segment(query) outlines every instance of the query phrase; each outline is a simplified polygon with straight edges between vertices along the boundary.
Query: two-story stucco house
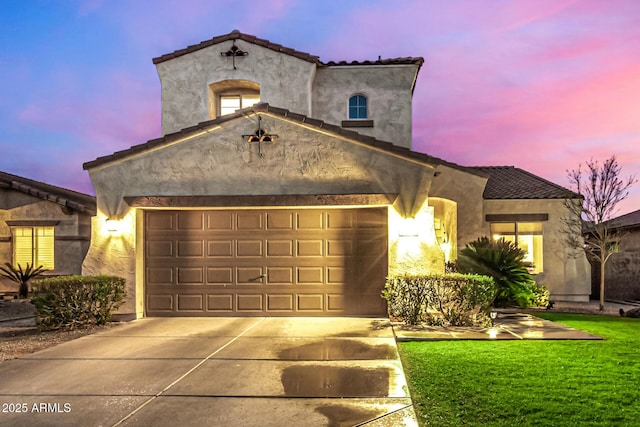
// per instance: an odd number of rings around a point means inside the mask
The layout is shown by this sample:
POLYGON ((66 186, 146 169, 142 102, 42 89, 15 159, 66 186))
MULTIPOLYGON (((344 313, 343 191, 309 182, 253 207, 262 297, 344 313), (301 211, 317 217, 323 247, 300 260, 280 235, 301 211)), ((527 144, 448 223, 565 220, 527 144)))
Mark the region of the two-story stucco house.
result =
POLYGON ((321 62, 318 57, 235 31, 154 59, 162 85, 162 137, 86 163, 96 192, 98 209, 84 272, 121 274, 128 279, 128 300, 120 311, 125 316, 332 315, 385 315, 386 307, 380 296, 387 274, 405 269, 442 272, 446 260, 455 260, 458 248, 483 235, 503 236, 518 242, 534 264, 536 278, 548 286, 556 300, 588 300, 590 290, 588 265, 584 257, 572 258, 559 231, 564 199, 578 197, 573 192, 514 167, 464 167, 412 150, 412 94, 423 58, 382 59, 360 62, 321 62))

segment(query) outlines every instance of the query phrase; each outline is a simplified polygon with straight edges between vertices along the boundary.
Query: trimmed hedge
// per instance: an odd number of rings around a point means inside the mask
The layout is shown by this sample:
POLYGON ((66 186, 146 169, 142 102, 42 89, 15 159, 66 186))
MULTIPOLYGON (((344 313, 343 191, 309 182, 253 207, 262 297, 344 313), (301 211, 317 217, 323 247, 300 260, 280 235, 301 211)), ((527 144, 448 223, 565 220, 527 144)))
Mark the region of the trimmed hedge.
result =
POLYGON ((125 295, 125 279, 114 276, 101 275, 99 276, 62 276, 43 279, 34 282, 32 286, 33 302, 36 308, 36 321, 41 330, 82 327, 95 324, 102 325, 109 321, 113 313, 123 302, 125 295))
POLYGON ((485 325, 491 322, 489 314, 496 291, 495 283, 491 277, 478 275, 466 275, 454 273, 442 275, 400 275, 387 278, 382 297, 388 301, 389 315, 401 318, 406 324, 416 324, 423 321, 430 324, 446 326, 464 326, 485 325))

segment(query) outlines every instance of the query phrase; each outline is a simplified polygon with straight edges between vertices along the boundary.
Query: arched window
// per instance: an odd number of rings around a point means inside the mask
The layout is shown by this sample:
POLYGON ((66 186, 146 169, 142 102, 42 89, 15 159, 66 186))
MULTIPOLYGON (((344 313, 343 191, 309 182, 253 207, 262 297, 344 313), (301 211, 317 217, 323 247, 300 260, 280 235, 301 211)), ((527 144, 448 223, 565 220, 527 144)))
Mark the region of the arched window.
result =
POLYGON ((364 95, 354 95, 349 98, 349 108, 348 119, 367 119, 368 116, 367 99, 364 95))
POLYGON ((209 85, 209 115, 211 119, 228 114, 232 113, 239 109, 246 108, 260 102, 260 86, 258 83, 245 80, 225 80, 209 85))

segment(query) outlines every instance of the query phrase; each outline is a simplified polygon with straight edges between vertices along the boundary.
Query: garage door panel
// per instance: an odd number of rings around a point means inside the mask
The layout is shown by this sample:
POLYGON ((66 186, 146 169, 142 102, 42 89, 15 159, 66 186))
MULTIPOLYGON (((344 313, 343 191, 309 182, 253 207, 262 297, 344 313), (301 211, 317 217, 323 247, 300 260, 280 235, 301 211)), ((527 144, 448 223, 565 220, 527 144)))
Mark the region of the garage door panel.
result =
POLYGON ((276 311, 282 312, 283 311, 289 312, 293 312, 294 308, 294 294, 267 294, 267 305, 266 310, 271 312, 276 311))
POLYGON ((248 211, 244 212, 240 212, 236 214, 237 226, 237 230, 244 231, 257 231, 263 229, 263 213, 259 211, 248 211))
POLYGON ((333 211, 329 211, 326 213, 327 219, 327 230, 339 230, 350 229, 354 228, 355 223, 354 219, 355 211, 351 210, 337 210, 333 211))
POLYGON ((219 231, 229 231, 233 230, 234 219, 234 215, 232 212, 216 211, 206 213, 206 222, 208 230, 219 231))
POLYGON ((204 299, 202 294, 194 295, 177 294, 177 311, 202 311, 204 308, 204 299))
POLYGON ((237 310, 240 311, 259 312, 264 311, 263 304, 263 294, 236 294, 237 310))
POLYGON ((365 209, 359 211, 358 218, 358 223, 357 225, 359 229, 367 229, 380 230, 380 224, 387 223, 387 212, 383 209, 365 209))
POLYGON ((222 312, 228 315, 229 313, 234 311, 233 303, 234 301, 234 295, 230 294, 220 294, 222 295, 214 294, 207 294, 207 311, 216 313, 217 312, 222 312))
POLYGON ((236 253, 238 257, 263 257, 263 240, 243 240, 241 241, 237 241, 236 248, 236 253))
POLYGON ((173 242, 174 241, 166 240, 163 241, 146 241, 146 248, 148 256, 153 257, 174 257, 173 242))
POLYGON ((315 239, 316 240, 297 240, 296 245, 297 250, 295 255, 302 257, 312 256, 321 257, 323 256, 324 241, 315 239))
POLYGON ((267 267, 267 284, 293 284, 293 280, 294 276, 293 271, 293 267, 267 267))
POLYGON ((266 255, 269 257, 292 257, 294 254, 293 248, 294 244, 293 240, 267 240, 267 251, 266 255))
POLYGON ((208 267, 207 270, 207 284, 212 285, 225 285, 234 283, 233 274, 234 269, 231 267, 208 267))
POLYGON ((147 230, 154 231, 168 231, 174 229, 175 219, 175 214, 171 212, 154 212, 154 215, 148 215, 146 219, 145 225, 147 230))
POLYGON ((207 242, 207 257, 218 257, 229 258, 233 257, 233 246, 234 248, 233 240, 229 239, 225 240, 211 240, 207 242))
POLYGON ((304 312, 308 312, 312 311, 316 312, 320 312, 324 310, 324 301, 325 295, 321 293, 316 294, 297 294, 297 307, 299 311, 304 312))
POLYGON ((326 295, 327 307, 327 311, 332 312, 341 313, 345 310, 344 299, 344 295, 340 294, 332 294, 330 293, 326 295))
POLYGON ((266 218, 267 230, 293 230, 294 226, 294 213, 289 211, 272 211, 266 213, 266 218))
POLYGON ((324 230, 325 217, 324 212, 320 211, 312 210, 304 210, 296 213, 296 228, 299 230, 309 231, 310 230, 324 230))
POLYGON ((177 230, 182 231, 186 230, 190 231, 195 230, 203 230, 204 218, 204 212, 184 211, 177 213, 177 230))
POLYGON ((174 299, 173 295, 169 294, 160 294, 156 295, 149 295, 147 298, 147 306, 148 310, 155 311, 163 311, 170 312, 174 310, 174 304, 173 306, 174 299))
POLYGON ((174 269, 170 267, 148 267, 146 270, 147 274, 146 275, 147 282, 154 285, 161 284, 174 284, 174 269))
POLYGON ((204 279, 203 268, 192 267, 192 268, 187 267, 185 268, 178 268, 178 285, 184 284, 197 285, 204 285, 204 279))
POLYGON ((346 272, 345 268, 341 267, 327 267, 327 284, 344 284, 346 281, 346 272))
POLYGON ((204 257, 204 242, 201 240, 178 240, 177 245, 177 257, 204 257))
POLYGON ((250 267, 239 267, 236 269, 237 279, 237 284, 248 284, 257 285, 262 284, 262 267, 256 266, 250 267))
POLYGON ((387 267, 387 239, 386 208, 358 208, 354 209, 284 209, 209 211, 149 211, 145 213, 145 298, 147 316, 167 316, 284 315, 385 314, 384 300, 380 298, 387 267))
POLYGON ((297 283, 301 285, 322 285, 324 282, 324 266, 312 266, 310 267, 297 267, 297 283))
POLYGON ((342 239, 341 240, 335 239, 328 239, 327 242, 327 256, 351 256, 354 254, 353 247, 353 240, 349 239, 350 240, 342 239))

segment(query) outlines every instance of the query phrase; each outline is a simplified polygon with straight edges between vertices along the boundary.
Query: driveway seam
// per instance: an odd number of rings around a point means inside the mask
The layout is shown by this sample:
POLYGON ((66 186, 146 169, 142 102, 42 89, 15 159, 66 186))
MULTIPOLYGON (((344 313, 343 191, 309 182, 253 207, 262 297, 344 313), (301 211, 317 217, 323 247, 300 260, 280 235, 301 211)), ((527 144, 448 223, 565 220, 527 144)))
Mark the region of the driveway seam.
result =
POLYGON ((233 343, 241 337, 253 329, 259 324, 267 318, 262 317, 256 322, 234 337, 226 343, 207 356, 181 376, 159 392, 136 408, 112 426, 115 427, 120 426, 125 421, 130 418, 156 399, 161 396, 172 387, 185 378, 209 360, 218 353, 233 343))

